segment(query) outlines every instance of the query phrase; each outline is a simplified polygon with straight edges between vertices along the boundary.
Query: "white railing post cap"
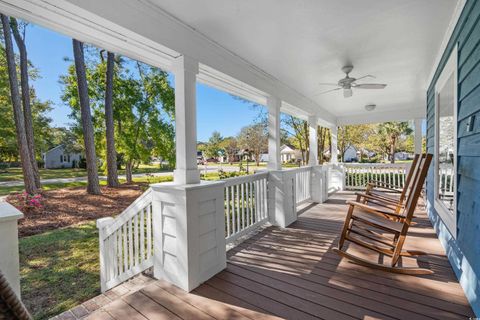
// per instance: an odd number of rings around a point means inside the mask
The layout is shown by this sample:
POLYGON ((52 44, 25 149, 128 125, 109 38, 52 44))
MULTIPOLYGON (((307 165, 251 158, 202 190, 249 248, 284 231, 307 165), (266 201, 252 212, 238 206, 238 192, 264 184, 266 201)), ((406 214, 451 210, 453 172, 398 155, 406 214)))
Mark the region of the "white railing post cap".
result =
POLYGON ((96 225, 98 229, 104 228, 114 222, 114 218, 110 217, 104 217, 106 218, 101 218, 96 220, 96 225))
POLYGON ((0 202, 0 222, 3 222, 20 219, 24 217, 24 214, 19 210, 9 203, 7 202, 0 202))

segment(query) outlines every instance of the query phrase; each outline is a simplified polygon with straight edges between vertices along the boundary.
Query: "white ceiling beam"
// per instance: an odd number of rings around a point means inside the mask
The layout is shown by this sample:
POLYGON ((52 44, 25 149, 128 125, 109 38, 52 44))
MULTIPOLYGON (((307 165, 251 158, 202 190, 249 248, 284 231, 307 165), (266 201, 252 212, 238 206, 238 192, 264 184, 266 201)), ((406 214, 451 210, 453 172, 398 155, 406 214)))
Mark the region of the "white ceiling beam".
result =
POLYGON ((418 108, 403 109, 399 109, 390 111, 376 112, 372 111, 371 112, 365 111, 364 113, 355 115, 347 116, 343 116, 337 117, 337 122, 338 126, 348 125, 365 124, 371 124, 384 122, 391 121, 408 121, 417 118, 425 118, 426 114, 425 107, 420 105, 418 108))
MULTIPOLYGON (((335 116, 287 85, 180 21, 149 1, 143 0, 0 0, 0 11, 52 29, 85 42, 113 51, 167 70, 171 72, 171 60, 182 54, 198 60, 201 64, 228 76, 256 90, 240 90, 235 93, 255 102, 266 101, 266 95, 273 95, 291 105, 295 105, 307 114, 315 115, 331 125, 336 122, 335 116)), ((224 90, 231 89, 235 92, 234 87, 238 84, 220 84, 218 77, 209 78, 208 72, 204 74, 207 68, 200 71, 199 78, 205 83, 224 90)))

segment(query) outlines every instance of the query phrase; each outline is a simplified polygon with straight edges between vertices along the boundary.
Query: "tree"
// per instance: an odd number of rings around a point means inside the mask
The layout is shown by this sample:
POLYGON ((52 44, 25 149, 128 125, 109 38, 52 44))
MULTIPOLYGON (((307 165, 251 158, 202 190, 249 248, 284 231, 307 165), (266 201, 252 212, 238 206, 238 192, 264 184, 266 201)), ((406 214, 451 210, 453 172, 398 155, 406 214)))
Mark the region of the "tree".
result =
MULTIPOLYGON (((127 182, 132 182, 133 169, 143 162, 150 162, 152 157, 157 157, 168 163, 171 168, 175 166, 174 118, 175 102, 174 90, 169 82, 167 73, 159 69, 115 54, 112 101, 114 123, 115 145, 118 156, 118 163, 125 166, 126 170, 127 182)), ((107 158, 106 135, 105 106, 106 73, 107 64, 99 53, 99 49, 87 45, 85 49, 86 73, 91 107, 93 114, 92 122, 94 129, 96 151, 102 157, 107 158)), ((74 120, 73 131, 81 138, 81 115, 77 92, 77 84, 74 67, 70 66, 67 74, 61 76, 60 81, 63 86, 62 101, 72 109, 70 117, 74 120)))
POLYGON ((303 164, 305 163, 309 157, 309 129, 307 121, 299 119, 290 115, 285 115, 282 118, 283 130, 286 131, 288 136, 292 138, 291 143, 295 148, 301 151, 303 164))
POLYGON ((23 112, 25 125, 25 129, 28 147, 30 152, 30 159, 34 176, 36 188, 41 188, 40 178, 37 161, 35 155, 35 146, 31 106, 30 97, 29 77, 27 51, 25 43, 25 37, 26 25, 23 26, 23 37, 20 33, 18 23, 15 18, 10 18, 10 22, 15 41, 19 50, 20 60, 20 78, 21 92, 23 107, 23 112))
POLYGON ((238 140, 241 147, 247 150, 252 153, 258 166, 260 162, 260 155, 267 149, 268 145, 268 140, 265 126, 261 124, 255 124, 253 125, 247 126, 241 129, 241 131, 238 136, 238 140))
POLYGON ((412 130, 410 127, 408 122, 386 122, 379 124, 379 133, 385 136, 388 142, 389 146, 389 158, 391 163, 395 163, 395 154, 399 138, 406 135, 411 134, 412 130))
POLYGON ((318 126, 317 143, 318 147, 319 163, 323 165, 324 159, 324 154, 327 149, 326 150, 327 144, 328 140, 329 142, 330 129, 324 127, 318 126))
POLYGON ((214 131, 209 139, 209 140, 206 145, 205 152, 206 157, 209 158, 217 158, 222 150, 221 145, 221 143, 223 139, 221 135, 218 131, 214 131))
POLYGON ((107 183, 109 187, 116 187, 119 185, 117 169, 117 155, 115 147, 114 119, 112 102, 113 98, 114 65, 114 61, 115 57, 114 53, 108 52, 107 55, 107 61, 105 91, 105 123, 106 139, 107 179, 107 183))
POLYGON ((79 101, 81 112, 81 118, 87 168, 87 192, 91 194, 101 194, 99 183, 95 145, 93 128, 91 116, 88 87, 85 66, 83 43, 73 38, 73 48, 76 74, 77 78, 77 84, 79 101))
POLYGON ((31 160, 30 150, 28 144, 25 126, 25 120, 22 108, 22 104, 19 91, 16 65, 15 58, 11 36, 11 31, 8 17, 2 14, 0 14, 3 30, 5 45, 5 52, 9 77, 10 91, 15 123, 18 147, 21 161, 24 180, 25 189, 27 193, 32 194, 37 193, 37 187, 35 181, 35 176, 31 160))
POLYGON ((237 139, 233 137, 229 137, 222 140, 221 147, 224 151, 227 157, 227 161, 231 164, 235 161, 235 155, 238 154, 239 150, 238 143, 237 139))

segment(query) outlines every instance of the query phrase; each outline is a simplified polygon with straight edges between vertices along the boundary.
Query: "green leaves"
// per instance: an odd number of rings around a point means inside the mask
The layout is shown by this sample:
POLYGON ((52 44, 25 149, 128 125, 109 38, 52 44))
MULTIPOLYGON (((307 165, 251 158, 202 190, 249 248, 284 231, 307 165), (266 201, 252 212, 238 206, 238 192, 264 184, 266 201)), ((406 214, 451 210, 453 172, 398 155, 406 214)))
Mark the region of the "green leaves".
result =
MULTIPOLYGON (((167 73, 157 68, 126 58, 117 56, 114 68, 113 95, 113 108, 117 151, 125 161, 130 161, 134 163, 150 161, 151 157, 159 157, 167 161, 171 166, 175 166, 174 131, 174 123, 175 103, 174 90, 170 84, 167 73)), ((97 152, 101 157, 106 158, 104 105, 106 60, 103 52, 96 48, 89 46, 86 50, 87 78, 91 105, 97 152)), ((63 87, 62 99, 72 110, 71 117, 78 128, 80 123, 77 86, 74 67, 71 65, 66 75, 62 76, 60 80, 63 87)), ((76 130, 77 135, 81 136, 81 131, 76 130)))

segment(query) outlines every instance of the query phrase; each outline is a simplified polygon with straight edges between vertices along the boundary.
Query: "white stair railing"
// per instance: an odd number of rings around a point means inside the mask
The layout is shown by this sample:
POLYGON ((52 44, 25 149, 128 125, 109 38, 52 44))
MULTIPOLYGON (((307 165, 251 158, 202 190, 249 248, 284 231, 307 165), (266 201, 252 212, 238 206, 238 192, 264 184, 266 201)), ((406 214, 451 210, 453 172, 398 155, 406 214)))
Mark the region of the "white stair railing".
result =
POLYGON ((267 198, 267 188, 268 172, 258 173, 253 175, 230 178, 225 180, 225 232, 227 245, 231 244, 240 237, 251 231, 259 227, 268 221, 267 198))
POLYGON ((358 190, 365 189, 369 181, 375 180, 398 186, 401 189, 404 185, 407 171, 410 165, 409 163, 388 164, 370 163, 344 163, 343 166, 345 170, 345 188, 348 190, 358 190))
POLYGON ((114 287, 119 284, 153 266, 152 211, 152 191, 150 188, 136 200, 116 218, 105 218, 97 220, 97 226, 99 230, 100 265, 101 283, 101 288, 102 292, 114 287))

